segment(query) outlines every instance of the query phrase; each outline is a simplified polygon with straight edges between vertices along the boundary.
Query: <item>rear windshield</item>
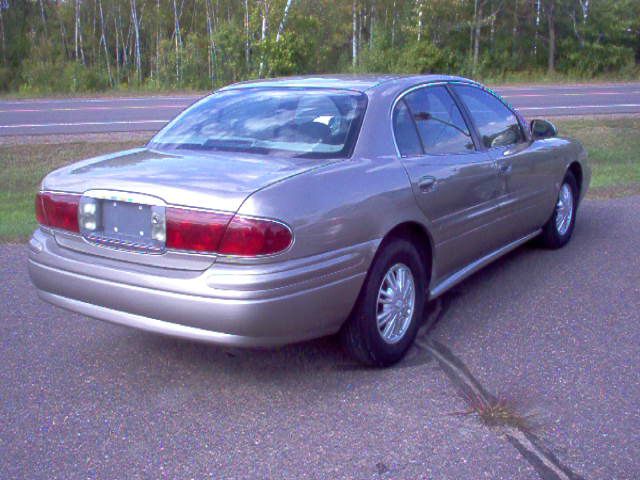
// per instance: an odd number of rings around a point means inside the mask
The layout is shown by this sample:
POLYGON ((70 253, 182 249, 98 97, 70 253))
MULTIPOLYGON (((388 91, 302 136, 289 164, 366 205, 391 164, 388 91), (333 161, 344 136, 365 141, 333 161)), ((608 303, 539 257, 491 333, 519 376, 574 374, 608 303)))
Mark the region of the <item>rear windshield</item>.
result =
POLYGON ((359 93, 325 89, 261 88, 221 90, 189 108, 168 125, 151 140, 149 147, 156 149, 186 149, 216 151, 228 151, 285 155, 296 157, 329 158, 350 156, 356 140, 366 106, 366 95, 359 93))

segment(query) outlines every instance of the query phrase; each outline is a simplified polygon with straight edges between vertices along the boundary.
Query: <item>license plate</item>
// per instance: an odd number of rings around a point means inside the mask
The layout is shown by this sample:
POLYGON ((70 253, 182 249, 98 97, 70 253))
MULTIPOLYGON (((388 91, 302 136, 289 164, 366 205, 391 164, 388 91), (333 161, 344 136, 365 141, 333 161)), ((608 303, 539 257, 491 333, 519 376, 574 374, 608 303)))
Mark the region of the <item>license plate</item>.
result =
POLYGON ((159 253, 164 252, 166 231, 163 206, 127 200, 141 200, 140 195, 129 198, 112 194, 100 196, 107 198, 86 195, 82 197, 80 204, 79 220, 82 235, 89 241, 98 244, 115 248, 151 253, 159 253))

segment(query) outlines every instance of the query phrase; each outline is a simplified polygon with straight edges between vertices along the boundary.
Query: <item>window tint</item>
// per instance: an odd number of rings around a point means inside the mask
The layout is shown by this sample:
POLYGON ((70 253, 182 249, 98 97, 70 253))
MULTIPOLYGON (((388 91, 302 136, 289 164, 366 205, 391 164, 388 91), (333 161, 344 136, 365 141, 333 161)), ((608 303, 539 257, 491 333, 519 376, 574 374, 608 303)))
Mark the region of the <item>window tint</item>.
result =
POLYGON ((457 106, 444 85, 419 89, 407 95, 405 100, 414 118, 426 154, 464 153, 474 150, 474 145, 469 131, 457 106))
POLYGON ((393 118, 393 124, 396 141, 399 151, 402 156, 406 156, 419 155, 423 153, 422 147, 416 129, 415 125, 411 118, 411 115, 404 101, 399 101, 395 108, 393 118))
POLYGON ((516 117, 501 101, 494 96, 476 87, 462 86, 458 85, 454 87, 461 99, 468 108, 481 137, 483 144, 488 148, 512 145, 524 141, 524 135, 516 117))

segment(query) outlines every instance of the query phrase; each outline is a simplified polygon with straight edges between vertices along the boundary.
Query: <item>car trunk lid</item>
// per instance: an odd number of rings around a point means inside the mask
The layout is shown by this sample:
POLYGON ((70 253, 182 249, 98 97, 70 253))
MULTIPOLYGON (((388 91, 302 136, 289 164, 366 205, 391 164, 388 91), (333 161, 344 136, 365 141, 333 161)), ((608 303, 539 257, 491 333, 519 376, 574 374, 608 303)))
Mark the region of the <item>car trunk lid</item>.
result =
POLYGON ((318 160, 231 153, 217 154, 193 152, 168 153, 142 149, 134 149, 117 154, 99 157, 62 168, 48 175, 43 182, 43 189, 81 194, 88 190, 111 190, 152 195, 160 198, 167 204, 232 212, 236 212, 246 198, 259 189, 319 166, 323 162, 318 160))

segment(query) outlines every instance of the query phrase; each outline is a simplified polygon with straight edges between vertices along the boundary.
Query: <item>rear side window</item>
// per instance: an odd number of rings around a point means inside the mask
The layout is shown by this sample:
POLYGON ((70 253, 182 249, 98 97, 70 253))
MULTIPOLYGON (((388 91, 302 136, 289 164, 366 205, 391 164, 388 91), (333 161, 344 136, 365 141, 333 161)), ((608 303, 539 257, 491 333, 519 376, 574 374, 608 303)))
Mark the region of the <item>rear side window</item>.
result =
POLYGON ((466 106, 477 128, 484 146, 488 148, 507 146, 523 142, 525 138, 518 120, 515 115, 504 103, 494 96, 476 87, 455 85, 454 89, 466 106))
POLYGON ((415 124, 411 118, 411 114, 404 101, 403 99, 396 105, 393 116, 393 125, 396 142, 401 156, 405 157, 408 156, 421 155, 423 151, 418 135, 415 124))
POLYGON ((468 128, 458 108, 450 94, 444 86, 436 86, 423 88, 406 95, 405 99, 416 125, 426 154, 455 154, 471 152, 475 149, 473 141, 468 128))

